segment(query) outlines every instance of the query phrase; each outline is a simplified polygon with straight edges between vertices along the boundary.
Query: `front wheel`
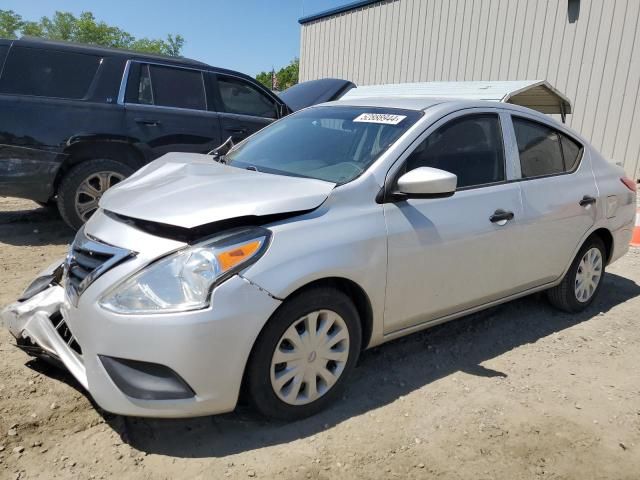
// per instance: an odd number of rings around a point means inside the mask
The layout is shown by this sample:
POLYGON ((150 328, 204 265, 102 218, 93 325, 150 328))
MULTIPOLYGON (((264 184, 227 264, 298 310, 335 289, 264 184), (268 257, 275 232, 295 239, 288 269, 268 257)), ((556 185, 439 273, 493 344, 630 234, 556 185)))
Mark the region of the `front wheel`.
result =
POLYGON ((583 310, 592 303, 600 289, 605 271, 606 249, 602 240, 598 236, 593 236, 586 241, 576 256, 561 283, 548 291, 548 297, 552 305, 566 312, 578 312, 583 310))
POLYGON ((250 401, 256 410, 268 417, 286 420, 295 420, 315 414, 324 408, 339 395, 341 388, 354 367, 360 352, 361 344, 361 327, 358 313, 349 297, 340 291, 332 288, 316 288, 304 292, 286 301, 268 322, 255 345, 247 367, 246 386, 250 401))
POLYGON ((79 229, 95 212, 98 208, 100 199, 107 189, 123 180, 134 172, 133 168, 120 162, 109 159, 92 159, 83 162, 71 169, 63 179, 58 190, 58 208, 63 219, 72 229, 79 229))

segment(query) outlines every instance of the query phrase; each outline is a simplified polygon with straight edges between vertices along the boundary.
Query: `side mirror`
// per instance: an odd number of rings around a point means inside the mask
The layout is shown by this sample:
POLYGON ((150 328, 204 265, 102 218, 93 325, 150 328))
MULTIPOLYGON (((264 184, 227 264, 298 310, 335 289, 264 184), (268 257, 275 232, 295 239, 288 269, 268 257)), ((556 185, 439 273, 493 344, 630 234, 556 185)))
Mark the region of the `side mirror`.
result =
POLYGON ((433 198, 450 196, 455 193, 457 185, 457 176, 449 172, 440 169, 428 167, 420 167, 406 173, 399 178, 397 183, 397 187, 398 192, 410 198, 433 198))

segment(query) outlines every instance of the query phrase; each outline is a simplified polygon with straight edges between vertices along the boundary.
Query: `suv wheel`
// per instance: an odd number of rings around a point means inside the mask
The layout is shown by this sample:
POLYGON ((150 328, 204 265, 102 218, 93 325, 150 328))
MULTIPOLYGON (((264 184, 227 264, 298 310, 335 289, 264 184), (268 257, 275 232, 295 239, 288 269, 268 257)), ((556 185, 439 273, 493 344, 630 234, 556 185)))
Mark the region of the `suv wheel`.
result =
POLYGON ((68 225, 75 229, 79 229, 91 216, 97 209, 101 197, 107 189, 120 182, 133 173, 134 169, 127 165, 110 159, 93 159, 81 163, 70 170, 63 179, 58 190, 58 208, 63 219, 68 225))
POLYGON ((600 289, 605 271, 606 250, 603 242, 599 237, 593 236, 586 241, 576 256, 561 283, 548 291, 548 297, 552 305, 566 312, 578 312, 583 310, 592 303, 600 289))
POLYGON ((361 328, 358 313, 351 300, 341 291, 331 288, 316 288, 302 293, 286 301, 268 322, 256 343, 247 367, 246 387, 250 401, 256 410, 268 417, 286 420, 295 420, 315 414, 336 398, 342 386, 354 367, 361 349, 361 328))

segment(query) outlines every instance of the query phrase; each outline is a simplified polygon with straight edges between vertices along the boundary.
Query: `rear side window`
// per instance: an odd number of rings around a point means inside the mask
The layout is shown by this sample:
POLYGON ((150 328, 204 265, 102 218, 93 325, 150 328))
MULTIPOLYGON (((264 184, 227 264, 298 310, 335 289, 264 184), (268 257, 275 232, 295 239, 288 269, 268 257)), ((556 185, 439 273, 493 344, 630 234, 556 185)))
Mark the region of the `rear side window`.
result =
POLYGON ((200 71, 153 65, 142 65, 139 93, 139 103, 148 103, 152 101, 154 105, 201 110, 206 110, 206 103, 203 79, 200 71))
POLYGON ((73 99, 79 99, 86 96, 100 64, 102 57, 74 52, 65 52, 24 47, 13 47, 10 51, 5 63, 0 84, 0 91, 7 93, 73 99))
POLYGON ((217 75, 217 81, 221 99, 225 112, 255 116, 267 118, 277 118, 277 105, 273 100, 260 91, 254 86, 243 80, 225 76, 217 75))
POLYGON ((449 122, 431 134, 415 149, 407 160, 406 171, 421 167, 431 167, 441 169, 455 174, 458 178, 458 188, 477 186, 501 182, 505 180, 504 158, 504 150, 499 116, 491 114, 482 114, 478 115, 469 115, 449 122))
POLYGON ((563 173, 574 170, 581 159, 582 147, 573 140, 549 127, 536 122, 520 118, 512 118, 519 152, 522 176, 524 178, 529 178, 563 173))

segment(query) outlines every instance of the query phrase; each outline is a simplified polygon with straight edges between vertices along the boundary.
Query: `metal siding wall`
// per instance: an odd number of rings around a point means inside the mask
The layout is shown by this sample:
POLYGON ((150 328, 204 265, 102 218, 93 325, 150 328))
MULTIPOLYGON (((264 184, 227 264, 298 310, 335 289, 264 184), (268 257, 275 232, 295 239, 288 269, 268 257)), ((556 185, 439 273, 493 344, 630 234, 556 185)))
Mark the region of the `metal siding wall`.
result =
POLYGON ((386 0, 303 25, 301 35, 301 81, 331 76, 349 79, 360 85, 405 82, 445 80, 505 80, 546 79, 571 98, 575 112, 567 117, 569 125, 583 134, 608 158, 623 163, 628 173, 640 179, 640 33, 640 0, 581 0, 578 20, 572 23, 568 21, 567 0, 386 0))

